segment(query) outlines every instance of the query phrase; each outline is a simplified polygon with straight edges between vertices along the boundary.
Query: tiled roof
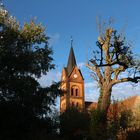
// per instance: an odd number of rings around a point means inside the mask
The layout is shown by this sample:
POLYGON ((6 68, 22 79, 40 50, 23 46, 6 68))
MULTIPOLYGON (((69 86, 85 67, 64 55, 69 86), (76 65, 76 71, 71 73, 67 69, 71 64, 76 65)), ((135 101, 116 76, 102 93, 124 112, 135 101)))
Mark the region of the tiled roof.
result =
POLYGON ((87 110, 89 110, 97 108, 97 102, 90 102, 86 101, 85 104, 86 111, 87 110))

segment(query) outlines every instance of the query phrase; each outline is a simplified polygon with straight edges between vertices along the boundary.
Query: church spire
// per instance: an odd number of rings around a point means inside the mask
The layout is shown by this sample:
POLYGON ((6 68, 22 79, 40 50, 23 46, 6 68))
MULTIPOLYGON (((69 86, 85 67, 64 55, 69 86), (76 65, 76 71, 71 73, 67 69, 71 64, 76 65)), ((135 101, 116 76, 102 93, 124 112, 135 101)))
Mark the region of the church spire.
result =
POLYGON ((68 60, 67 66, 68 76, 70 74, 74 66, 76 66, 76 61, 73 48, 73 40, 71 38, 71 47, 68 60))

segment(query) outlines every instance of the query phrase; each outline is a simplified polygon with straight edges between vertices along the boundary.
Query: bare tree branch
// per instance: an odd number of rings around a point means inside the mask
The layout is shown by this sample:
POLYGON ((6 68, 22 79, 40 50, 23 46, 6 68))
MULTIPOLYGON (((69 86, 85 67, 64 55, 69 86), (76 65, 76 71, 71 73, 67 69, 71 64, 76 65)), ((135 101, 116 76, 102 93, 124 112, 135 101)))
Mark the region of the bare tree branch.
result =
POLYGON ((131 82, 138 83, 140 79, 140 77, 138 76, 134 78, 129 77, 125 78, 122 78, 118 80, 115 80, 111 83, 114 85, 120 83, 127 82, 131 82))
POLYGON ((114 79, 112 80, 116 81, 117 80, 120 73, 125 71, 125 67, 124 66, 120 66, 117 68, 112 70, 114 71, 111 73, 114 73, 114 79))
POLYGON ((99 82, 99 81, 98 77, 94 72, 91 74, 90 75, 95 81, 99 82))
POLYGON ((97 64, 95 61, 91 63, 95 66, 92 66, 88 63, 86 63, 86 67, 87 67, 91 70, 96 73, 100 81, 104 80, 103 79, 103 77, 101 73, 99 68, 96 66, 97 64))

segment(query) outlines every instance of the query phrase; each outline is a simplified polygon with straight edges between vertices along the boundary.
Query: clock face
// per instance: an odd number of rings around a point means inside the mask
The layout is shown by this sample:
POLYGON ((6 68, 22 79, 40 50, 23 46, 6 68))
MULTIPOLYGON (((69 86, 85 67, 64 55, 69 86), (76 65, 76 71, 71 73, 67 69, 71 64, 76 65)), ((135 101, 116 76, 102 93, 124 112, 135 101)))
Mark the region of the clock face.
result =
POLYGON ((77 74, 74 74, 73 77, 76 78, 78 77, 77 74))
POLYGON ((62 80, 65 80, 65 76, 64 77, 63 75, 62 80))

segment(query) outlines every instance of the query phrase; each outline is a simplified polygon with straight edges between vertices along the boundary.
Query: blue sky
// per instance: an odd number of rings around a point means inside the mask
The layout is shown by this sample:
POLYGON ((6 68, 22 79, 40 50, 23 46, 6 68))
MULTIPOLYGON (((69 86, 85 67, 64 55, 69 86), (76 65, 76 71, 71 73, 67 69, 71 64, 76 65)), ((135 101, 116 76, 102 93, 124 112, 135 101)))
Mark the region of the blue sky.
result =
MULTIPOLYGON (((126 35, 128 41, 130 41, 134 47, 134 51, 137 53, 140 53, 139 45, 140 43, 140 16, 139 18, 140 10, 140 0, 8 0, 3 0, 5 6, 8 11, 20 21, 21 24, 37 16, 37 21, 42 23, 45 27, 47 24, 47 31, 46 29, 47 34, 51 37, 50 41, 50 45, 54 51, 53 58, 54 56, 54 62, 56 65, 56 70, 48 73, 48 76, 43 76, 40 81, 43 86, 47 85, 53 80, 60 80, 61 71, 63 66, 66 66, 69 52, 70 48, 70 36, 73 36, 74 44, 73 43, 76 58, 77 62, 81 69, 85 80, 85 84, 86 100, 97 100, 98 96, 98 87, 96 83, 90 78, 88 69, 83 66, 86 61, 86 52, 88 47, 89 55, 89 59, 91 51, 96 47, 95 43, 98 36, 98 32, 96 24, 96 17, 98 16, 101 20, 106 21, 111 17, 113 18, 115 22, 113 25, 118 31, 123 30, 126 35)), ((140 94, 140 86, 133 87, 129 84, 120 84, 113 88, 113 95, 117 98, 124 98, 131 95, 140 94)))

